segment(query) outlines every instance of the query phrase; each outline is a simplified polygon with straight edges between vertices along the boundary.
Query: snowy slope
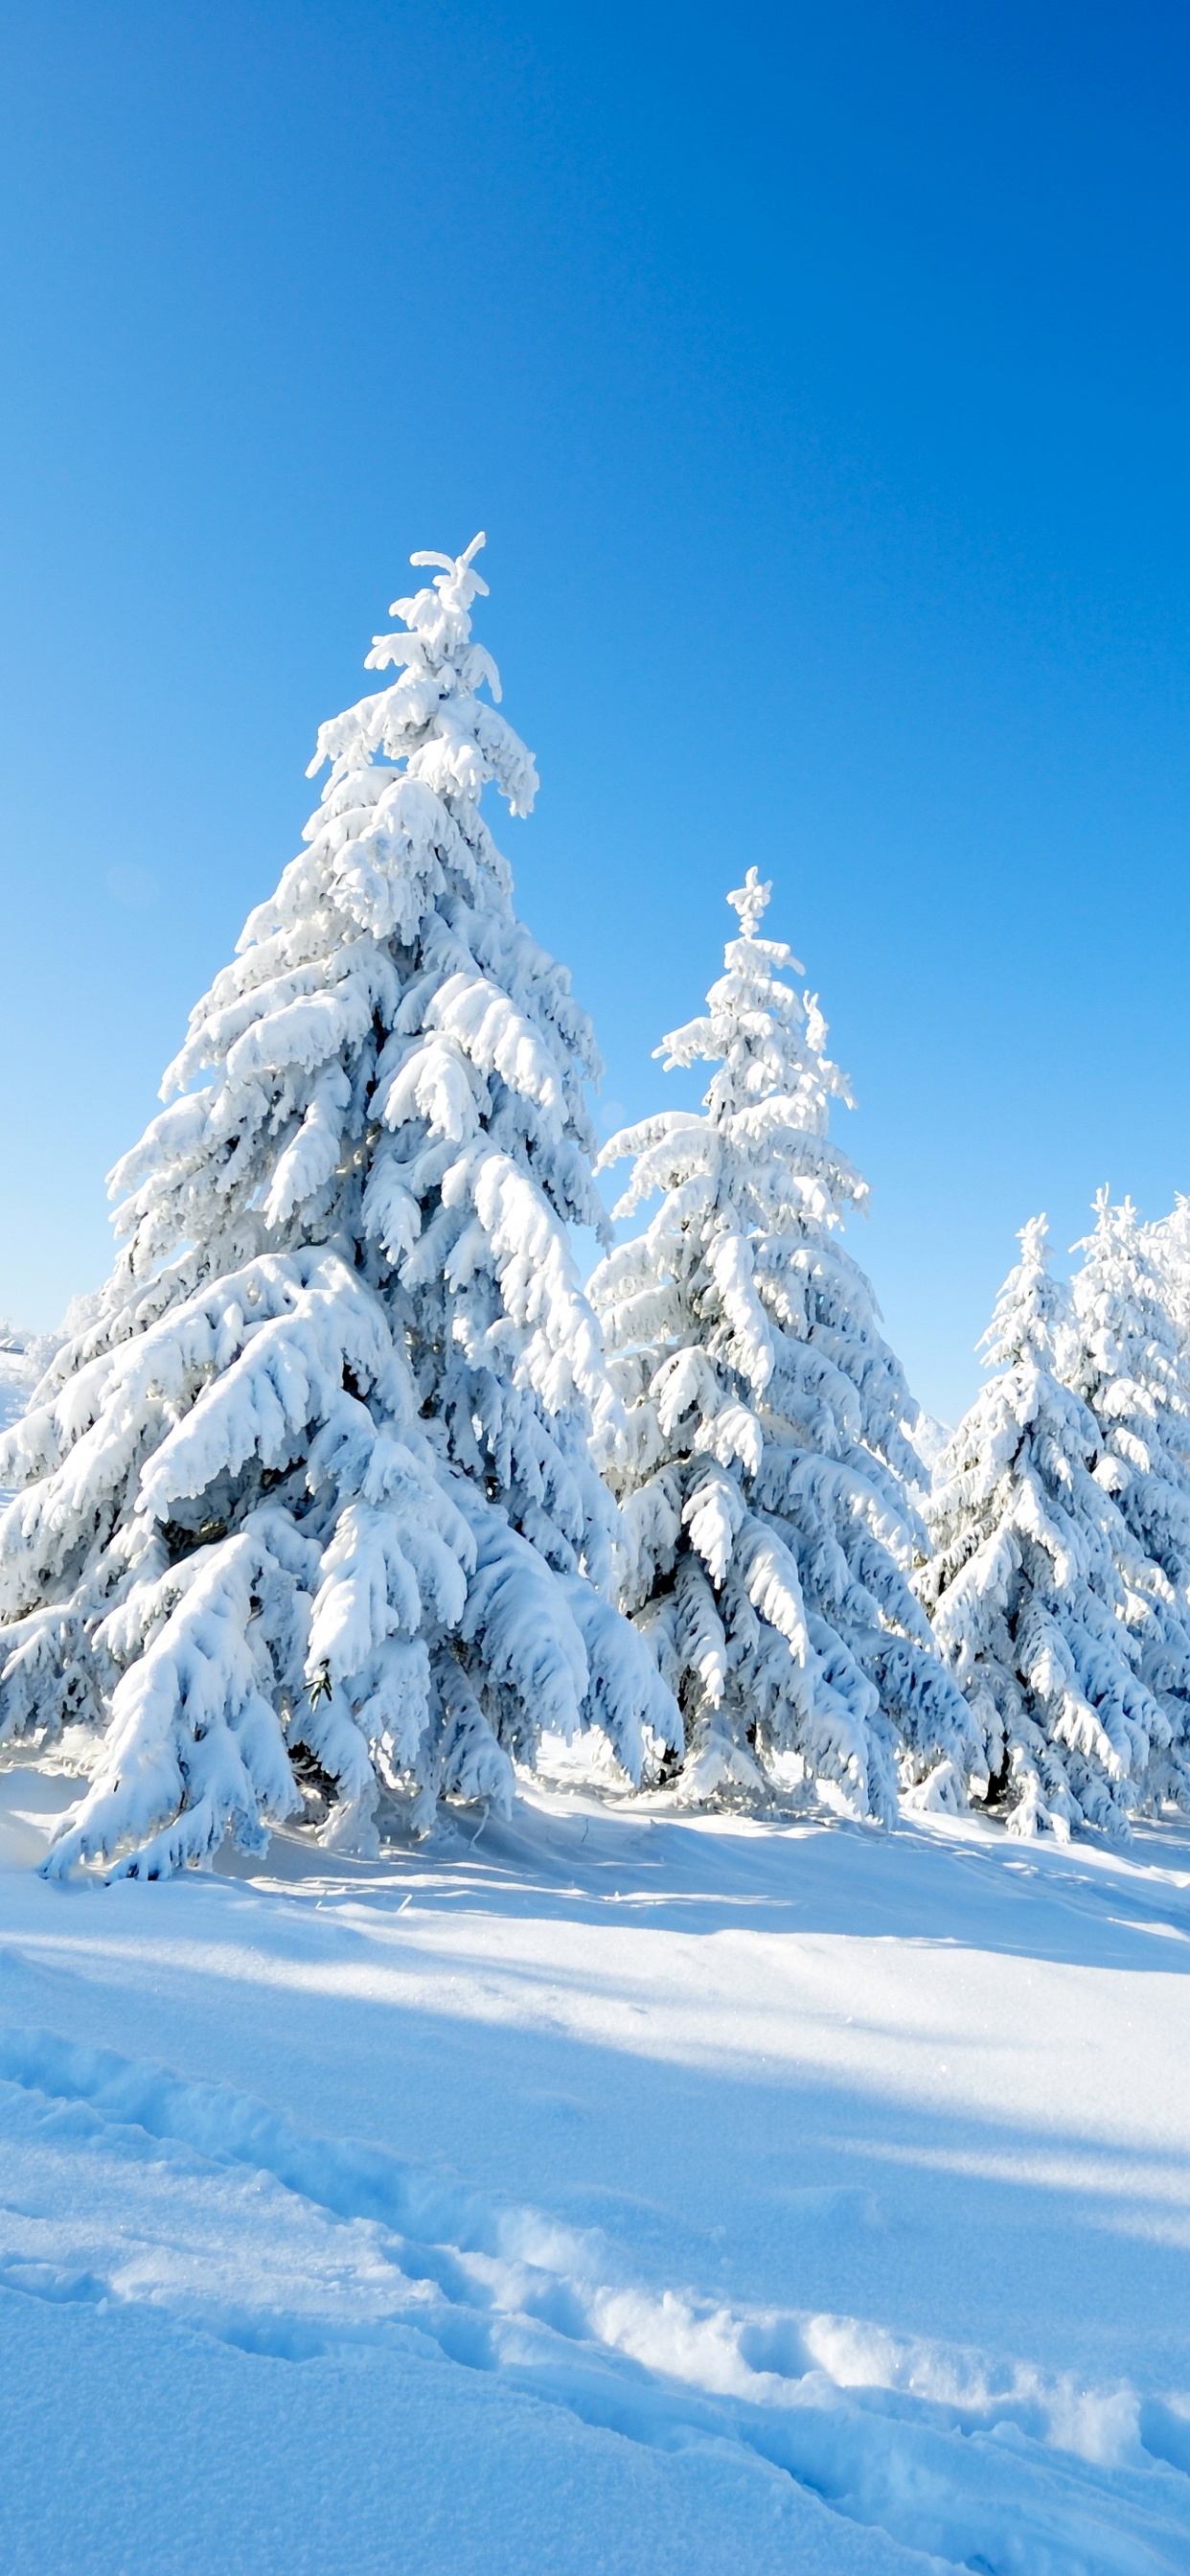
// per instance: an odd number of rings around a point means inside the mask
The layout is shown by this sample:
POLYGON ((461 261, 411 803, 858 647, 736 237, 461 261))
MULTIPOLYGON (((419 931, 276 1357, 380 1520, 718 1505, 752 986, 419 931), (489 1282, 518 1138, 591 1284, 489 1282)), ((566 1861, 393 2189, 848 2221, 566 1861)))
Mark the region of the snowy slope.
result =
POLYGON ((70 1783, 15 1769, 0 1780, 0 2302, 5 2426, 0 2561, 11 2574, 244 2571, 246 2576, 729 2576, 872 2576, 959 2565, 1024 2576, 1190 2569, 1190 1836, 1150 1830, 1125 1858, 1016 1846, 984 1824, 930 1819, 895 1834, 680 1818, 543 1792, 454 1849, 348 1866, 279 1836, 265 1867, 156 1885, 49 1887, 30 1870, 70 1783))

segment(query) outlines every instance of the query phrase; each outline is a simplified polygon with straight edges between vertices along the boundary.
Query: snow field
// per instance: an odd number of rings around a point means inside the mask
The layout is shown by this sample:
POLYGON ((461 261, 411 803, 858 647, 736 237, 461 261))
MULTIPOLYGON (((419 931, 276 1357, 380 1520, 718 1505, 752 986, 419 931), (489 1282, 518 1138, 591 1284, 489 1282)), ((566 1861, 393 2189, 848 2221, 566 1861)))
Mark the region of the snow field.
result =
POLYGON ((467 1842, 352 1865, 279 1835, 266 1862, 153 1886, 60 1888, 30 1871, 73 1784, 26 1770, 6 1774, 0 1811, 0 2283, 8 2472, 0 2502, 0 2557, 13 2570, 228 2569, 586 2571, 971 2567, 1039 2576, 1190 2568, 1190 2173, 1187 2166, 1190 1836, 1142 1830, 1130 1857, 1019 1847, 980 1821, 927 1819, 896 1834, 686 1818, 541 1791, 467 1842))

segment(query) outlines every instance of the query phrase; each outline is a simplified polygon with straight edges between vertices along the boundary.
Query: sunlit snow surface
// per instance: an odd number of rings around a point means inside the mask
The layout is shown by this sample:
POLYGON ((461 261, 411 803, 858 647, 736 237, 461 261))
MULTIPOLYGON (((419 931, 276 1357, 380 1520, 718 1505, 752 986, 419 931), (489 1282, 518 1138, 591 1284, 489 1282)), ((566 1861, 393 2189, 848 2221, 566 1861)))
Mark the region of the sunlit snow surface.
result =
POLYGON ((1129 1858, 1021 1847, 987 1826, 930 1819, 896 1833, 683 1820, 546 1793, 448 1847, 353 1867, 279 1836, 263 1870, 109 1889, 46 1886, 32 1869, 68 1783, 13 1769, 0 1779, 0 2309, 3 2324, 0 2561, 10 2576, 113 2576, 155 2565, 175 2576, 725 2576, 964 2567, 1030 2576, 1190 2570, 1190 1834, 1142 1829, 1129 1858))

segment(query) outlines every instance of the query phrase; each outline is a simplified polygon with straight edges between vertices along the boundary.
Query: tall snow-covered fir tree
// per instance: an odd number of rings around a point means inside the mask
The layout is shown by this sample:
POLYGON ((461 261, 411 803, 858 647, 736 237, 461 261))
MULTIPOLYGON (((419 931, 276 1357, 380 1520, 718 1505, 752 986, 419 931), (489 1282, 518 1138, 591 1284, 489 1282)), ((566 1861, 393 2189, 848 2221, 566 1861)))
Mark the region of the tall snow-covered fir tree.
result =
POLYGON ((668 1037, 658 1052, 669 1066, 716 1065, 701 1112, 667 1112, 613 1137, 600 1164, 634 1157, 633 1179, 615 1214, 624 1219, 659 1191, 662 1203, 642 1235, 608 1253, 590 1283, 626 1419, 612 1474, 624 1521, 621 1599, 649 1640, 683 1710, 689 1747, 680 1787, 693 1800, 755 1791, 775 1778, 829 1782, 853 1814, 894 1820, 899 1768, 956 1802, 979 1748, 967 1706, 940 1662, 909 1576, 924 1537, 909 1490, 923 1472, 905 1434, 915 1412, 899 1366, 881 1337, 872 1288, 837 1236, 840 1220, 863 1201, 867 1187, 828 1137, 830 1105, 848 1086, 824 1052, 826 1030, 815 1001, 782 980, 782 970, 801 971, 787 946, 758 934, 770 890, 750 867, 745 886, 729 897, 741 923, 703 1016, 668 1037))
POLYGON ((1062 1839, 1084 1823, 1116 1836, 1127 1834, 1129 1814, 1148 1793, 1154 1759, 1169 1753, 1170 1723, 1143 1677, 1145 1646, 1140 1628, 1149 1603, 1127 1579, 1139 1553, 1118 1504, 1119 1467, 1094 1416, 1067 1378, 1078 1371, 1079 1332, 1069 1293, 1048 1275, 1046 1219, 1038 1217, 1021 1231, 1021 1259, 1003 1285, 985 1343, 988 1365, 995 1370, 938 1461, 929 1515, 935 1552, 919 1583, 940 1647, 968 1699, 984 1740, 992 1797, 1007 1804, 1009 1828, 1026 1836, 1047 1827, 1062 1839))
POLYGON ((91 1785, 63 1826, 49 1866, 123 1854, 122 1869, 156 1875, 212 1854, 229 1831, 249 1849, 311 1792, 329 1802, 328 1837, 368 1841, 379 1788, 416 1790, 423 1824, 442 1793, 507 1801, 513 1758, 531 1763, 541 1730, 599 1725, 635 1775, 648 1742, 680 1734, 677 1712, 647 1652, 607 1598, 615 1511, 591 1458, 615 1417, 595 1320, 579 1285, 567 1228, 605 1223, 592 1178, 584 1083, 597 1068, 592 1035, 564 973, 523 929, 479 800, 491 780, 516 815, 529 812, 538 782, 530 754, 480 688, 500 698, 495 664, 470 635, 479 537, 460 559, 417 555, 438 577, 393 608, 405 630, 376 639, 367 665, 401 675, 321 729, 312 770, 331 765, 303 850, 247 924, 235 958, 193 1013, 188 1041, 162 1086, 168 1105, 112 1176, 124 1249, 92 1315, 58 1352, 26 1414, 0 1449, 0 1479, 19 1488, 0 1525, 0 1735, 52 1738, 65 1720, 86 1722, 100 1738, 91 1785))
POLYGON ((1072 1284, 1074 1330, 1065 1374, 1095 1419, 1101 1448, 1096 1477, 1114 1496, 1128 1537, 1116 1561, 1127 1604, 1126 1616, 1139 1644, 1139 1671, 1169 1721, 1170 1743, 1154 1742, 1146 1785, 1151 1797, 1190 1805, 1190 1395, 1186 1351, 1162 1267, 1157 1230, 1142 1227, 1129 1200, 1113 1205, 1105 1188, 1095 1198, 1096 1227, 1080 1248, 1086 1256, 1072 1284))

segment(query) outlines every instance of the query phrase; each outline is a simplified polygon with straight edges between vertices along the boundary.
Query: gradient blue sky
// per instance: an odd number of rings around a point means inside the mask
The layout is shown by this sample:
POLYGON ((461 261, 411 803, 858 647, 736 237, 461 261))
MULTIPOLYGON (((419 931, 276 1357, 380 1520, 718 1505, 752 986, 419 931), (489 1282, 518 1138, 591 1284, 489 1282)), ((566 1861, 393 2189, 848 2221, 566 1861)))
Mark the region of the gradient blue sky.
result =
POLYGON ((404 5, 404 0, 81 7, 40 0, 0 24, 0 466, 3 494, 0 1112, 0 1310, 44 1326, 108 1265, 104 1169, 141 1129, 189 1008, 297 842, 316 721, 363 692, 362 657, 416 546, 456 549, 484 525, 492 595, 480 630, 503 667, 506 711, 537 752, 544 785, 534 819, 502 827, 525 917, 572 969, 601 1034, 612 1122, 677 1095, 650 1058, 659 1034, 699 1005, 730 924, 721 899, 752 859, 776 882, 771 924, 802 956, 861 1104, 838 1128, 873 1185, 873 1216, 852 1233, 921 1398, 952 1420, 978 1382, 972 1350, 1026 1214, 1045 1205, 1065 1247, 1101 1179, 1157 1214, 1189 1183, 1187 446, 1190 21, 1184 6, 834 0, 831 7, 404 5))

